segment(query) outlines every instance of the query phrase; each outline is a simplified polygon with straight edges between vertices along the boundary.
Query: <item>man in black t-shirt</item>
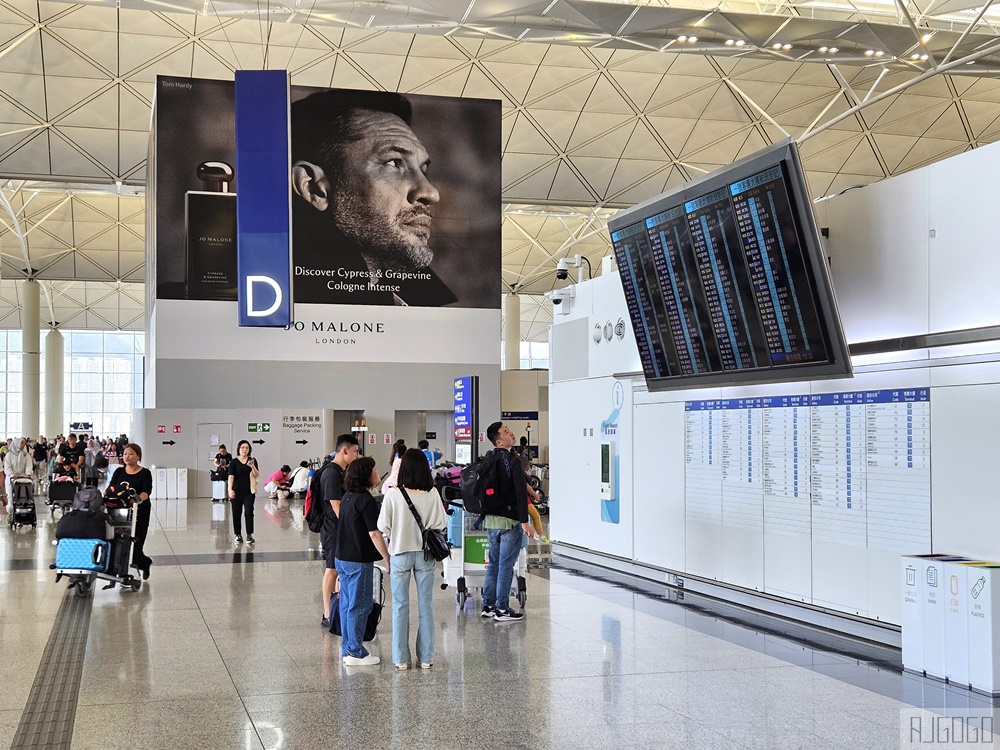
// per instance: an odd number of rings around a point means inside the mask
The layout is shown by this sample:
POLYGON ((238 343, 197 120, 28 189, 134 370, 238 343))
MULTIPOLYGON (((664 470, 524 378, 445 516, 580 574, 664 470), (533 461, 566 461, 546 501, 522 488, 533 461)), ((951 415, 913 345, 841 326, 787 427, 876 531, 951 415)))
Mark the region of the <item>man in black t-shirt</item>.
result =
POLYGON ((330 625, 330 599, 338 588, 338 576, 335 568, 336 546, 340 501, 343 495, 344 475, 347 468, 360 454, 358 441, 352 434, 343 434, 337 437, 335 451, 329 466, 324 468, 319 480, 324 512, 323 525, 320 534, 326 568, 324 574, 322 585, 324 613, 321 625, 328 630, 330 625))
POLYGON ((76 433, 69 433, 68 440, 59 450, 59 463, 69 467, 73 467, 73 475, 79 480, 85 456, 85 450, 83 445, 78 442, 76 433))
POLYGON ((50 447, 45 436, 39 436, 33 447, 33 461, 36 479, 40 480, 44 478, 48 471, 49 452, 50 447))

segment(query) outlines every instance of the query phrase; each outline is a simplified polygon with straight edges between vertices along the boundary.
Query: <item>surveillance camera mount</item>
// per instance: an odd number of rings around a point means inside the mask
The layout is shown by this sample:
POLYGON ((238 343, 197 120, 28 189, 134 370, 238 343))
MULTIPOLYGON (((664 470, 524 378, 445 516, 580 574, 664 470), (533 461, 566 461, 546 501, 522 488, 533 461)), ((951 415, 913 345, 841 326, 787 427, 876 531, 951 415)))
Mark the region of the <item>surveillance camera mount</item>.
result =
POLYGON ((580 283, 584 280, 583 273, 583 263, 586 263, 588 271, 588 279, 593 277, 590 261, 585 257, 578 254, 571 257, 568 256, 558 260, 556 273, 557 279, 564 280, 568 278, 568 270, 572 268, 577 268, 577 278, 576 283, 580 283))

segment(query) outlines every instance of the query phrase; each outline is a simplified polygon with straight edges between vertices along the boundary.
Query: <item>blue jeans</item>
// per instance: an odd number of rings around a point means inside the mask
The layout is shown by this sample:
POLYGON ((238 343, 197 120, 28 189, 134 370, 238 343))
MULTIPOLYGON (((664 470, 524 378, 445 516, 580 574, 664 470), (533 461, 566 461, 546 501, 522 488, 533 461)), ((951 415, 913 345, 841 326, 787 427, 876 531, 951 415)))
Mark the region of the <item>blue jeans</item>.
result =
POLYGON ((404 664, 410 662, 409 630, 410 575, 412 571, 416 584, 419 621, 416 640, 417 660, 421 663, 433 663, 435 652, 435 637, 433 607, 434 578, 437 566, 433 559, 425 560, 422 550, 391 555, 391 584, 393 604, 393 616, 392 620, 393 638, 392 650, 394 664, 404 664))
POLYGON ((520 553, 523 533, 521 526, 518 524, 507 530, 488 529, 489 546, 488 561, 483 591, 483 606, 494 607, 498 610, 509 610, 509 596, 515 566, 520 553))
POLYGON ((362 658, 369 654, 363 643, 364 632, 373 603, 373 563, 369 562, 364 563, 347 561, 338 558, 334 561, 340 578, 340 613, 342 640, 341 654, 362 658))

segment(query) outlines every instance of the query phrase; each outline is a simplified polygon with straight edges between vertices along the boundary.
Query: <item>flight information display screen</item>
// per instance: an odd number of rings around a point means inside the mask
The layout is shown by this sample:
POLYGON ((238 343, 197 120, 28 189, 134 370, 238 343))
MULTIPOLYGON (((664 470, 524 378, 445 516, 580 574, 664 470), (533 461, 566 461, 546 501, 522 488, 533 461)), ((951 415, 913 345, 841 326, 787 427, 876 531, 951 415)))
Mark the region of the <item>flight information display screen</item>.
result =
POLYGON ((715 383, 756 382, 850 376, 850 360, 795 144, 787 141, 616 216, 609 224, 617 263, 647 382, 652 390, 715 383))

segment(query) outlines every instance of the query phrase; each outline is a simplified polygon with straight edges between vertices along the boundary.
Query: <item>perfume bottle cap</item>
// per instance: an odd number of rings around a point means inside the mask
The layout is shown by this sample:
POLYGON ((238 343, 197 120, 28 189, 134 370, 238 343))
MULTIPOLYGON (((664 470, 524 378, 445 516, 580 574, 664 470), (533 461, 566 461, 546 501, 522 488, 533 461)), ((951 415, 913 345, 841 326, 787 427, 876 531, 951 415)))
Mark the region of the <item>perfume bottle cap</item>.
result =
POLYGON ((225 193, 229 192, 229 184, 234 178, 234 173, 233 169, 229 164, 218 161, 210 161, 199 164, 197 171, 198 178, 203 181, 205 190, 209 192, 218 192, 225 193))

